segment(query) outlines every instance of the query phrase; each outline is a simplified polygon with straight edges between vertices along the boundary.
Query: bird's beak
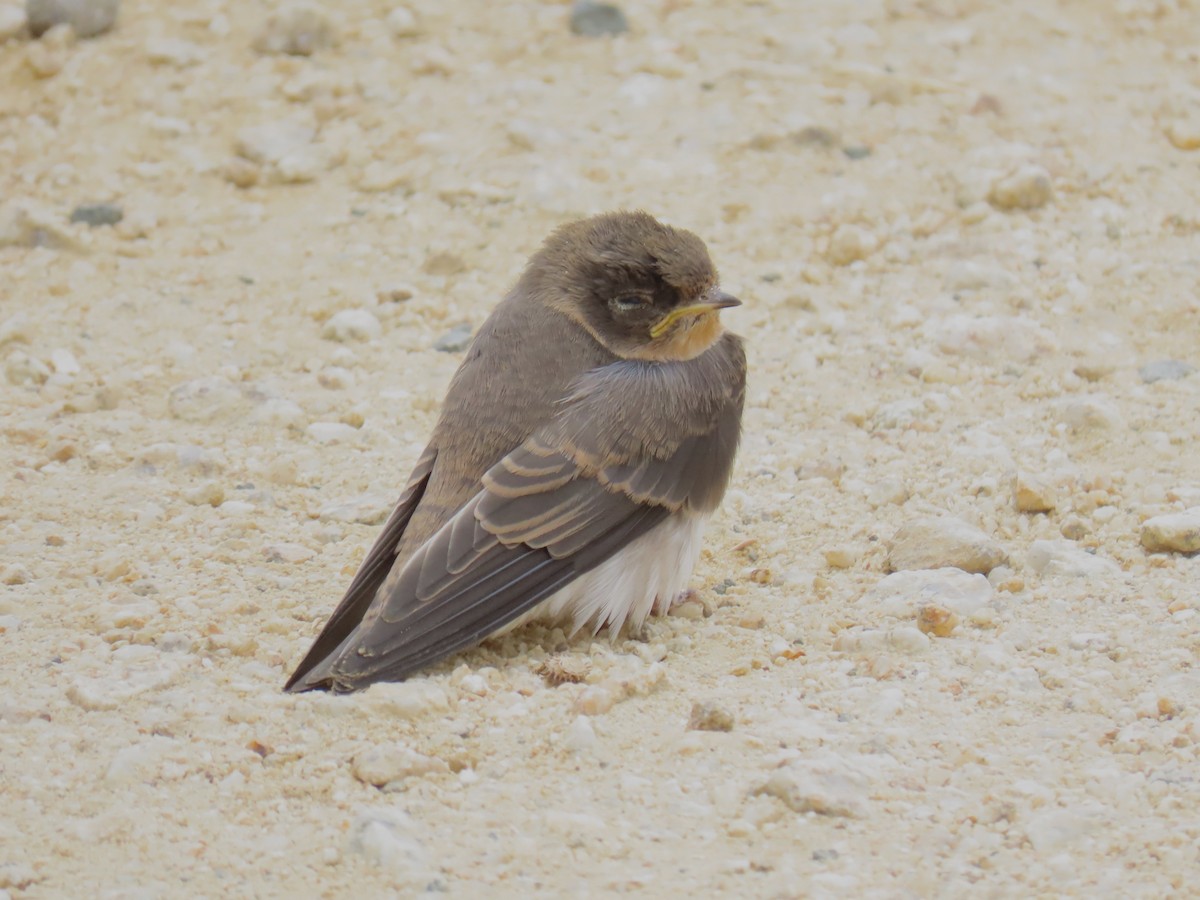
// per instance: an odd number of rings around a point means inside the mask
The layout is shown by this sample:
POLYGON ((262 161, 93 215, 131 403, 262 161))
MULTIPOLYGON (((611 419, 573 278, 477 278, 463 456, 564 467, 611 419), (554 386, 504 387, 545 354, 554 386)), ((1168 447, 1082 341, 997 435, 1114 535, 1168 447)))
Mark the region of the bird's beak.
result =
POLYGON ((700 316, 741 305, 741 301, 735 297, 723 291, 714 289, 706 297, 704 302, 694 304, 674 309, 652 326, 650 333, 651 337, 657 339, 681 319, 700 316))

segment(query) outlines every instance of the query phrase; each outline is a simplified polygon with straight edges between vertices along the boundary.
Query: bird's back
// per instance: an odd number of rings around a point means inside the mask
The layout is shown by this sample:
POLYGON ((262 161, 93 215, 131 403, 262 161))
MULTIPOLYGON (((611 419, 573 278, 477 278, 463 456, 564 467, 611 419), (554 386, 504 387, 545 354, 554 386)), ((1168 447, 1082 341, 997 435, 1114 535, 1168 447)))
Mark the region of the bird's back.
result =
POLYGON ((482 325, 450 385, 429 448, 437 455, 426 491, 397 549, 397 562, 403 562, 480 490, 482 475, 549 420, 571 384, 584 373, 616 361, 616 357, 562 314, 517 291, 502 301, 482 325))

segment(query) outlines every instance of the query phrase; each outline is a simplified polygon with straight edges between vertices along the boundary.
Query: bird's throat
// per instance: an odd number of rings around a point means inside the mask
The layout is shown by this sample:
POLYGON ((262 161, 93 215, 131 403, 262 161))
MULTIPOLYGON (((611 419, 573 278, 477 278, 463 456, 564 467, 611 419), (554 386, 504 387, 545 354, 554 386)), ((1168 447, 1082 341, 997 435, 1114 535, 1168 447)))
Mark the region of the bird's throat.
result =
POLYGON ((725 331, 717 311, 712 311, 694 318, 687 326, 675 330, 669 335, 646 346, 643 353, 638 354, 639 358, 660 361, 686 361, 701 355, 716 343, 725 331))

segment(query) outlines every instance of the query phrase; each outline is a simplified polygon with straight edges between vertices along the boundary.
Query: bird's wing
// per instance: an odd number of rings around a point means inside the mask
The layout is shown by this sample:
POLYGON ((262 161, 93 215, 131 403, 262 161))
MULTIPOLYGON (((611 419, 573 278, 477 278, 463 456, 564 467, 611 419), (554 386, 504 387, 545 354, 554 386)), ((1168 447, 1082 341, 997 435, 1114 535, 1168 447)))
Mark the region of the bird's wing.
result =
POLYGON ((394 564, 400 540, 425 491, 437 455, 435 447, 430 446, 425 449, 414 468, 404 491, 388 519, 382 532, 364 560, 342 600, 328 620, 320 634, 285 686, 285 690, 291 690, 321 662, 331 656, 338 647, 357 627, 394 564))
POLYGON ((327 676, 302 686, 353 690, 379 680, 398 680, 458 650, 478 643, 679 510, 712 511, 725 490, 739 438, 746 362, 739 341, 731 335, 707 353, 687 363, 657 364, 623 361, 589 373, 576 383, 554 418, 484 474, 481 490, 385 580, 357 631, 326 668, 327 676))

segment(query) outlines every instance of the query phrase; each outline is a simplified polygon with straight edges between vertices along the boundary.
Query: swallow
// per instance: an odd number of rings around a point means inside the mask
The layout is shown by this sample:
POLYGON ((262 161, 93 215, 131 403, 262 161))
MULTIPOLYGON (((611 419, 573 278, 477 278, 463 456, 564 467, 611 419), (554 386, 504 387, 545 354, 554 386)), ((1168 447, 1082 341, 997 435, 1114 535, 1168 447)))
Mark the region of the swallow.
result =
POLYGON ((379 681, 397 681, 532 617, 617 633, 626 622, 638 628, 652 610, 662 614, 685 588, 700 552, 704 526, 725 495, 739 443, 746 382, 746 358, 741 338, 724 330, 719 313, 741 302, 722 290, 705 244, 694 233, 662 224, 646 213, 619 211, 574 222, 557 229, 532 256, 517 283, 480 327, 450 384, 439 419, 402 495, 345 594, 284 689, 352 692, 379 681))

